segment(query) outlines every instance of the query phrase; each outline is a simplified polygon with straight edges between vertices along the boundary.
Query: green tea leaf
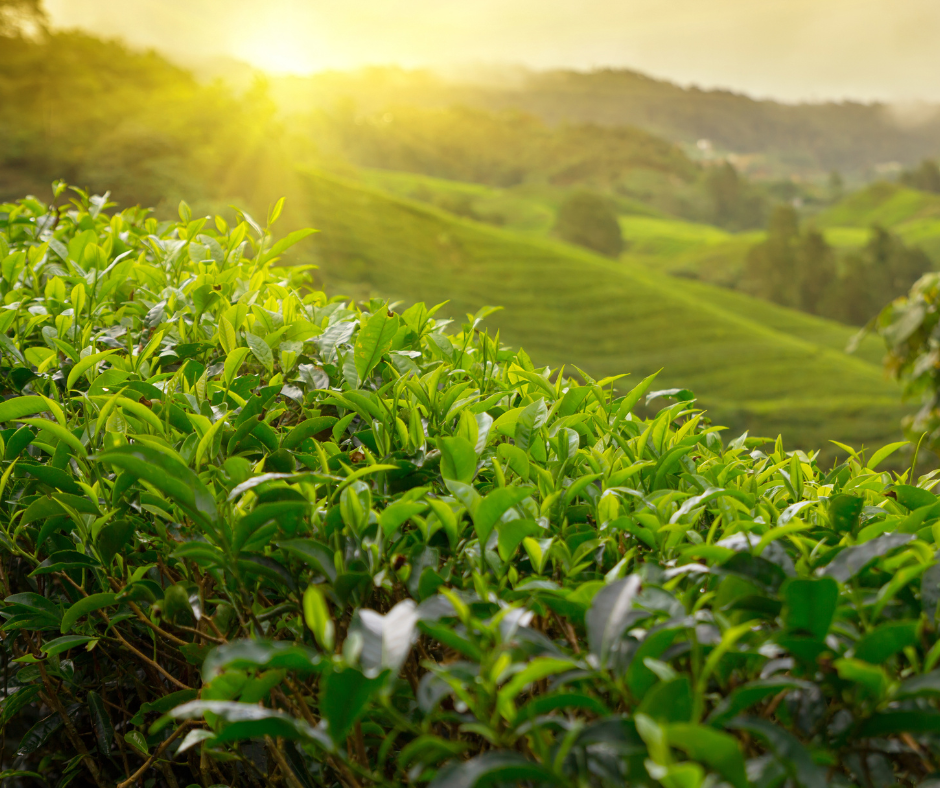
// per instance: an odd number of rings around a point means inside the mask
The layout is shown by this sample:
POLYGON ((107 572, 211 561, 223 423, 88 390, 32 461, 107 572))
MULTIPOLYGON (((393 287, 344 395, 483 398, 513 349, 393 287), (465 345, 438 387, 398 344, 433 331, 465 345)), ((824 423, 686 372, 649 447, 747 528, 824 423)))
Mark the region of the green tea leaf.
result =
POLYGON ((100 454, 95 457, 98 462, 115 466, 152 485, 170 497, 193 518, 213 526, 219 520, 214 498, 208 489, 194 472, 166 454, 146 446, 136 444, 117 448, 100 454))
POLYGON ((117 596, 111 592, 105 592, 84 597, 72 605, 65 613, 61 621, 60 630, 63 634, 69 632, 77 621, 84 616, 96 611, 115 604, 117 596))
POLYGON ((633 604, 640 587, 640 576, 632 575, 627 578, 613 582, 598 591, 585 618, 591 653, 597 657, 601 665, 604 666, 626 630, 629 614, 633 608, 633 604))
POLYGON ((352 668, 348 668, 341 671, 334 671, 327 675, 323 682, 320 700, 320 709, 328 724, 328 734, 338 745, 344 743, 347 735, 356 721, 361 717, 370 701, 385 683, 385 675, 380 675, 371 679, 367 678, 360 672, 352 668))
POLYGON ((399 327, 399 317, 390 313, 385 308, 381 308, 370 317, 360 328, 354 348, 355 368, 360 382, 365 381, 384 353, 388 351, 399 327))
POLYGON ((90 716, 100 751, 106 756, 110 756, 114 737, 114 726, 103 700, 97 692, 90 691, 87 696, 87 702, 90 716))

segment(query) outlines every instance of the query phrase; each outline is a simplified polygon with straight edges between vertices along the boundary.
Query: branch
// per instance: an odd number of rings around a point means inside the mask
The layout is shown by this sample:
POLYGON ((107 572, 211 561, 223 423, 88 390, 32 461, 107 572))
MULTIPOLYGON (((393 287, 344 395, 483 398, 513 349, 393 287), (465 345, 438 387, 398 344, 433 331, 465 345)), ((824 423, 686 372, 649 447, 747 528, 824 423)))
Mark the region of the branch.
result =
POLYGON ((172 733, 148 759, 141 768, 127 779, 116 786, 116 788, 128 788, 146 772, 163 753, 172 742, 186 729, 194 723, 191 721, 185 721, 172 733))

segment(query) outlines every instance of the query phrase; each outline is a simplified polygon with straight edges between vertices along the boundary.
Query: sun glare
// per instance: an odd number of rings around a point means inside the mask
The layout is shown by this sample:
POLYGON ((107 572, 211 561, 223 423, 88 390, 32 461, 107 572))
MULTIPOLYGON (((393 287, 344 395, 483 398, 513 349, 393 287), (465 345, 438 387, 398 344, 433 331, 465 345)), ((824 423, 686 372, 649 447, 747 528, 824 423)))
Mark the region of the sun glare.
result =
POLYGON ((272 18, 246 28, 235 45, 234 52, 237 57, 264 71, 276 74, 308 74, 324 66, 322 47, 308 24, 284 18, 272 18))

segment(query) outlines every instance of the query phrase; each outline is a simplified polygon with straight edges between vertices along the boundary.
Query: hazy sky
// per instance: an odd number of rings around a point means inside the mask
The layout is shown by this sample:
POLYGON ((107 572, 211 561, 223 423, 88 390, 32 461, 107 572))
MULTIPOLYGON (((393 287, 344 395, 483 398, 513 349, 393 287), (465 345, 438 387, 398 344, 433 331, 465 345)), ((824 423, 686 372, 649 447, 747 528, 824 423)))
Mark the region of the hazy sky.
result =
POLYGON ((630 67, 686 84, 724 87, 787 100, 843 98, 940 101, 940 0, 45 0, 56 25, 83 26, 192 60, 224 53, 273 71, 304 72, 369 64, 432 65, 508 64, 535 67, 630 67))

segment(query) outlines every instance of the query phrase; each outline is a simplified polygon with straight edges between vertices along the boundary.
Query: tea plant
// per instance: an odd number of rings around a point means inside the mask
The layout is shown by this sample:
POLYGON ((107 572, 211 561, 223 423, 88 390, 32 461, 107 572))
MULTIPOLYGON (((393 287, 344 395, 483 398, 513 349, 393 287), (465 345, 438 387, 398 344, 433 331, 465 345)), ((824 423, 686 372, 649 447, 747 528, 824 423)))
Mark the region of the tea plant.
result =
POLYGON ((877 470, 899 443, 824 469, 815 455, 746 435, 726 441, 685 390, 653 391, 654 375, 635 384, 542 368, 480 327, 488 308, 455 325, 421 303, 399 312, 380 300, 356 305, 312 290, 305 270, 274 265, 306 232, 273 241, 274 207, 264 228, 242 213, 236 223, 192 217, 184 203, 177 223, 159 222, 138 208, 109 215, 106 198, 79 193, 63 207, 29 199, 0 207, 2 512, 3 776, 17 784, 300 786, 430 785, 735 786, 918 785, 936 772, 940 755, 940 650, 936 636, 940 510, 933 479, 877 470), (667 403, 649 419, 634 411, 653 402, 667 403))

